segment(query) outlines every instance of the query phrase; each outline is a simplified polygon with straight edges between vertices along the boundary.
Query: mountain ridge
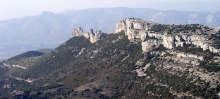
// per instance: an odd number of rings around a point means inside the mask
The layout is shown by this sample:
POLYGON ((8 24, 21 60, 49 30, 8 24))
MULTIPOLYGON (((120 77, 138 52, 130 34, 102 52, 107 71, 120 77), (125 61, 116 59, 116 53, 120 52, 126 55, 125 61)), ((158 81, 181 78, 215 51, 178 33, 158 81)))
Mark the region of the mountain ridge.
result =
POLYGON ((218 11, 214 12, 193 12, 167 11, 155 10, 151 9, 139 8, 125 8, 104 8, 88 9, 76 11, 65 13, 52 14, 49 12, 47 12, 51 14, 44 14, 37 16, 26 17, 22 18, 9 20, 0 22, 0 33, 2 36, 0 37, 1 41, 0 55, 4 57, 13 56, 18 54, 29 50, 33 50, 41 48, 42 42, 48 48, 54 48, 69 38, 69 33, 71 32, 72 28, 80 26, 85 30, 88 31, 92 28, 96 30, 101 30, 108 33, 113 31, 115 27, 115 23, 122 19, 129 17, 138 17, 147 20, 149 20, 163 24, 178 24, 195 23, 199 23, 204 25, 213 26, 219 26, 220 24, 219 22, 218 11), (16 48, 18 50, 12 50, 16 48))
POLYGON ((162 24, 135 18, 127 18, 120 21, 116 24, 115 32, 109 34, 102 38, 102 34, 95 37, 103 39, 90 40, 95 36, 93 31, 87 32, 83 32, 82 28, 75 28, 72 32, 72 37, 51 52, 35 57, 22 58, 25 63, 13 62, 20 59, 16 58, 0 63, 1 67, 0 84, 1 89, 0 94, 0 98, 35 98, 86 98, 107 99, 130 98, 146 98, 153 99, 164 98, 168 99, 173 98, 219 98, 220 85, 219 81, 220 73, 220 55, 209 49, 204 49, 200 46, 196 45, 197 39, 188 39, 184 38, 185 33, 190 38, 197 34, 201 38, 206 37, 208 38, 203 40, 211 42, 209 46, 218 49, 220 47, 215 45, 217 41, 216 38, 220 37, 219 33, 220 32, 206 26, 196 24, 182 25, 172 25, 162 24), (25 69, 20 67, 27 67, 25 69), (10 63, 12 66, 8 66, 10 63))

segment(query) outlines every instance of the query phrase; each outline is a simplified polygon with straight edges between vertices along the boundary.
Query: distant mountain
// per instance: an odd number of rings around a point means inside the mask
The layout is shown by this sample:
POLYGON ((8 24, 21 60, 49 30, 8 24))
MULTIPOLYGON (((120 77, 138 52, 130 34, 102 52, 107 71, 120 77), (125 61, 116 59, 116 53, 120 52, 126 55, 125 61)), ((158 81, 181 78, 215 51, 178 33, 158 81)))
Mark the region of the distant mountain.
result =
MULTIPOLYGON (((68 40, 51 52, 46 54, 36 51, 30 51, 0 63, 0 98, 19 99, 43 99, 47 98, 52 99, 133 99, 192 99, 196 98, 201 99, 219 99, 220 93, 220 53, 220 32, 206 26, 198 24, 178 25, 166 25, 140 19, 128 18, 118 22, 114 32, 94 42, 87 36, 88 32, 83 31, 75 32, 82 29, 76 27, 72 33, 73 37, 68 40)), ((91 37, 100 33, 90 32, 91 37)), ((101 35, 95 37, 101 37, 101 35)))
POLYGON ((115 27, 115 23, 120 20, 125 18, 132 17, 145 19, 164 24, 180 24, 197 23, 209 26, 214 27, 220 26, 220 11, 210 12, 194 12, 192 11, 188 12, 186 11, 184 12, 168 10, 167 11, 157 10, 145 8, 91 8, 93 9, 76 10, 72 11, 68 11, 61 13, 55 14, 51 12, 44 12, 38 16, 34 16, 26 17, 18 19, 13 19, 0 22, 0 59, 4 58, 8 58, 10 57, 29 50, 33 50, 43 48, 54 48, 63 42, 69 39, 70 37, 69 33, 71 32, 73 28, 80 26, 87 31, 91 28, 95 29, 99 29, 105 32, 112 32, 115 27))

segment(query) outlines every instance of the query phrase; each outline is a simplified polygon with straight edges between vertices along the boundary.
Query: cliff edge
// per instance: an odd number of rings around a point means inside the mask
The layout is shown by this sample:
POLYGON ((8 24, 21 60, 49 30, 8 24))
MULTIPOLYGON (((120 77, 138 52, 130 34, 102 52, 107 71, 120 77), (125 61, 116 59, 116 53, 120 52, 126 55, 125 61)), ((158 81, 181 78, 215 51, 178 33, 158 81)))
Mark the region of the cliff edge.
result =
POLYGON ((150 51, 151 47, 155 46, 158 47, 161 43, 165 48, 170 49, 174 49, 172 48, 180 46, 182 47, 187 44, 192 44, 203 49, 205 52, 205 50, 209 50, 214 53, 218 53, 220 52, 219 45, 216 44, 215 40, 217 40, 220 33, 220 32, 215 30, 216 29, 211 28, 201 25, 197 24, 181 25, 168 25, 155 23, 150 21, 146 21, 138 18, 128 18, 117 22, 116 26, 116 30, 113 32, 117 33, 121 31, 124 31, 130 41, 138 41, 142 42, 142 48, 143 52, 147 52, 150 51))

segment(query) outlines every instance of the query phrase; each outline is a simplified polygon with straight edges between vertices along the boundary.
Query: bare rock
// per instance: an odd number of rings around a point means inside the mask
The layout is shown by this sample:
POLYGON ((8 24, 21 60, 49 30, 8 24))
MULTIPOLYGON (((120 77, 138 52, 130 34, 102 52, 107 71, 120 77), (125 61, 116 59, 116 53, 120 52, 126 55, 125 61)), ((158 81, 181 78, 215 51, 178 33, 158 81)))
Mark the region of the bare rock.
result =
MULTIPOLYGON (((114 33, 118 33, 122 31, 124 31, 128 38, 131 42, 136 41, 141 41, 142 43, 142 48, 143 52, 147 52, 150 51, 152 46, 158 44, 162 44, 165 48, 169 49, 173 49, 175 47, 179 46, 183 47, 186 44, 192 44, 203 49, 204 50, 208 50, 215 53, 219 53, 220 51, 220 49, 218 49, 212 46, 215 43, 211 40, 208 39, 211 38, 210 35, 206 35, 208 34, 212 34, 216 32, 216 30, 209 29, 205 29, 204 26, 200 25, 196 26, 199 27, 201 27, 201 30, 196 30, 193 32, 189 30, 185 30, 187 31, 183 33, 181 32, 168 34, 167 31, 158 31, 160 32, 151 31, 153 25, 157 25, 159 24, 150 21, 146 21, 141 19, 135 18, 128 18, 118 22, 116 25, 116 29, 115 29, 114 33), (145 40, 150 37, 151 38, 155 38, 155 40, 147 41, 145 40), (207 32, 205 36, 204 33, 204 32, 207 32)), ((168 26, 171 28, 176 26, 174 25, 165 25, 168 26)), ((180 25, 183 27, 186 25, 180 25)))
POLYGON ((93 29, 90 29, 90 32, 83 32, 82 28, 80 27, 78 27, 76 28, 72 31, 72 37, 83 36, 87 38, 88 39, 89 38, 91 43, 95 43, 96 42, 105 36, 107 35, 100 30, 97 30, 95 34, 93 31, 93 29))

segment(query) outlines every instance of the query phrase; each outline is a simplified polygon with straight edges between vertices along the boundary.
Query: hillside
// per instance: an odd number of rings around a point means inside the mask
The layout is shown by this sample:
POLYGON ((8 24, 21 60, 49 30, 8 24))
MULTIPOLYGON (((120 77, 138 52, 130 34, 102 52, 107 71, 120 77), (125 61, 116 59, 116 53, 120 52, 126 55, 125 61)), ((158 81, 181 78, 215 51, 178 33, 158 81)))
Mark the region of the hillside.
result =
MULTIPOLYGON (((24 69, 13 67, 7 67, 6 62, 10 63, 14 59, 2 62, 1 62, 3 74, 0 80, 0 87, 3 87, 0 91, 0 98, 30 98, 34 99, 45 98, 56 98, 60 99, 71 98, 89 99, 93 98, 98 99, 116 99, 120 98, 145 99, 156 99, 161 98, 165 99, 180 98, 199 98, 197 99, 204 98, 219 99, 220 83, 220 71, 219 38, 218 40, 220 32, 206 26, 197 24, 175 25, 166 25, 134 18, 129 18, 117 22, 114 33, 106 35, 98 31, 93 34, 93 31, 83 32, 82 28, 75 28, 72 33, 72 38, 71 38, 51 52, 46 54, 35 57, 34 62, 31 60, 25 62, 28 66, 24 69)), ((22 66, 21 62, 16 64, 22 66)), ((30 55, 22 54, 28 56, 30 55)))
POLYGON ((0 36, 1 34, 0 41, 0 59, 4 58, 5 59, 19 54, 31 50, 35 50, 43 47, 46 48, 55 48, 62 43, 69 39, 69 34, 74 27, 81 26, 84 30, 88 31, 92 28, 101 30, 105 32, 112 32, 115 28, 115 23, 122 19, 129 17, 138 17, 147 20, 149 20, 163 24, 200 24, 212 27, 220 26, 220 22, 219 11, 211 12, 197 12, 189 11, 191 12, 184 11, 186 12, 176 11, 169 11, 157 10, 145 8, 94 8, 92 9, 88 9, 72 11, 68 11, 61 13, 56 14, 51 12, 44 12, 38 16, 32 16, 16 19, 6 20, 0 22, 0 36))

